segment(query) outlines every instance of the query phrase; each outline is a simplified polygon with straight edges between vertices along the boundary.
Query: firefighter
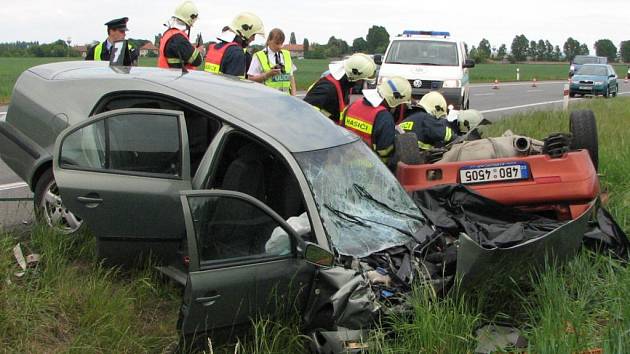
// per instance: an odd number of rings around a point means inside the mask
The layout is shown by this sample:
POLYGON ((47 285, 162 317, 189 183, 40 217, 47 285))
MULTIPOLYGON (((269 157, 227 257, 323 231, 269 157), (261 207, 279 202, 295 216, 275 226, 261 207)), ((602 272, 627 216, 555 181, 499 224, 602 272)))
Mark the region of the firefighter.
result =
POLYGON ((296 87, 294 75, 296 68, 293 62, 289 51, 282 48, 285 38, 284 32, 279 29, 275 28, 270 31, 267 39, 266 48, 255 53, 252 63, 247 72, 247 76, 250 80, 263 83, 268 86, 291 95, 296 95, 296 87))
POLYGON ((326 116, 338 124, 342 114, 349 101, 349 93, 351 88, 356 85, 358 81, 374 78, 376 70, 376 65, 371 57, 365 54, 360 53, 356 53, 344 61, 330 64, 328 74, 322 77, 310 87, 304 99, 304 101, 312 105, 318 109, 326 116))
MULTIPOLYGON (((128 30, 127 25, 128 20, 127 16, 122 18, 115 19, 106 23, 108 36, 106 40, 90 48, 86 55, 85 60, 102 61, 109 61, 112 47, 114 43, 125 39, 128 30)), ((137 62, 138 56, 138 51, 133 49, 131 45, 128 45, 129 47, 131 59, 132 63, 137 62)))
POLYGON ((243 12, 236 16, 226 30, 217 39, 220 41, 209 45, 205 61, 205 71, 218 74, 227 74, 244 78, 247 71, 247 56, 246 49, 253 40, 257 34, 264 34, 264 29, 262 21, 257 15, 247 12, 243 12))
POLYGON ((159 50, 158 67, 163 68, 181 68, 183 64, 187 69, 193 70, 203 62, 203 48, 193 46, 189 39, 190 34, 190 30, 198 17, 198 11, 196 5, 191 1, 185 1, 175 8, 174 14, 169 21, 167 26, 168 28, 161 37, 159 50))
POLYGON ((390 111, 391 110, 402 104, 410 103, 412 90, 411 86, 408 80, 398 76, 394 76, 384 80, 379 84, 375 90, 363 90, 364 98, 356 101, 349 105, 345 111, 341 115, 340 125, 360 136, 369 147, 376 152, 383 162, 388 163, 394 149, 394 139, 396 131, 394 118, 390 111))
POLYGON ((418 141, 418 145, 421 150, 428 150, 434 147, 442 147, 457 137, 457 132, 453 130, 446 118, 447 112, 447 104, 443 96, 439 92, 433 91, 423 96, 420 101, 414 104, 419 110, 413 113, 398 124, 397 129, 400 133, 408 132, 412 132, 416 134, 418 141))

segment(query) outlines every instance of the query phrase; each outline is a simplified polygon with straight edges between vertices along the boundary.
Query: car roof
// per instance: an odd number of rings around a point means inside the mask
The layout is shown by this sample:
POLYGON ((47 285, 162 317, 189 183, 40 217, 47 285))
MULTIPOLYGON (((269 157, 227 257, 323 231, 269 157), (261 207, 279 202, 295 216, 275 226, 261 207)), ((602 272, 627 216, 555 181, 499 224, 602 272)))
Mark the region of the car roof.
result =
MULTIPOLYGON (((99 98, 113 92, 130 90, 126 87, 133 87, 133 91, 142 91, 153 92, 161 86, 160 92, 185 101, 219 116, 231 124, 254 133, 261 132, 270 136, 292 152, 319 150, 356 141, 358 137, 339 127, 308 104, 301 100, 260 84, 226 75, 211 74, 202 71, 192 70, 185 74, 179 69, 164 69, 149 67, 110 67, 107 62, 80 61, 46 64, 29 69, 29 71, 50 83, 56 93, 62 95, 57 90, 63 91, 69 82, 77 82, 86 81, 99 98)), ((85 102, 89 112, 97 102, 85 102)))

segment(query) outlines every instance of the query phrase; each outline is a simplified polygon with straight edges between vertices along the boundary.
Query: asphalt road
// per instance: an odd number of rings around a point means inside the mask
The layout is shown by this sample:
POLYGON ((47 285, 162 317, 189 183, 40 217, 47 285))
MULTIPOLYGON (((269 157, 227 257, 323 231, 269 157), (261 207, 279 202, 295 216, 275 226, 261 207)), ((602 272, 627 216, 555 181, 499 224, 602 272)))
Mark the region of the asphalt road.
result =
MULTIPOLYGON (((537 82, 537 87, 532 87, 532 82, 506 83, 499 83, 498 89, 493 88, 493 84, 472 84, 470 90, 470 107, 482 111, 486 118, 495 121, 518 112, 558 109, 562 108, 564 81, 537 82)), ((23 181, 10 170, 2 160, 0 160, 0 199, 4 197, 30 197, 31 193, 23 181)), ((30 203, 20 202, 0 202, 0 224, 0 228, 22 224, 32 216, 30 203)), ((630 83, 626 83, 619 79, 620 89, 620 95, 630 95, 630 83)), ((6 111, 7 106, 0 106, 0 112, 6 111)), ((583 99, 584 98, 573 98, 571 102, 583 99)))

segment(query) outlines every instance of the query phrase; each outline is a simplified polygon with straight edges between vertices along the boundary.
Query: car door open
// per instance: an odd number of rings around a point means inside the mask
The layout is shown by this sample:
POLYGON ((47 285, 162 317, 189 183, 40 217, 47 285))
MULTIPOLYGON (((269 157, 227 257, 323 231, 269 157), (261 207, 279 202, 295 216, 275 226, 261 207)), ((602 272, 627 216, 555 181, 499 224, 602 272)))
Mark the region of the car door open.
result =
MULTIPOLYGON (((186 224, 187 242, 190 259, 188 278, 180 318, 179 329, 186 339, 201 336, 205 333, 220 335, 226 332, 231 333, 239 327, 250 325, 250 321, 258 316, 276 315, 284 311, 300 311, 304 306, 316 266, 303 258, 303 250, 317 245, 304 242, 292 227, 266 205, 251 196, 239 192, 219 190, 182 192, 181 200, 186 224)), ((304 213, 298 217, 308 219, 308 215, 304 213)))
POLYGON ((154 109, 122 109, 104 113, 70 127, 61 133, 55 144, 54 163, 54 174, 63 200, 66 206, 85 221, 96 237, 99 255, 106 258, 132 262, 137 260, 135 253, 141 251, 151 251, 159 257, 170 258, 178 247, 164 247, 165 243, 177 245, 183 236, 184 226, 178 191, 191 189, 191 183, 188 140, 183 112, 154 109))

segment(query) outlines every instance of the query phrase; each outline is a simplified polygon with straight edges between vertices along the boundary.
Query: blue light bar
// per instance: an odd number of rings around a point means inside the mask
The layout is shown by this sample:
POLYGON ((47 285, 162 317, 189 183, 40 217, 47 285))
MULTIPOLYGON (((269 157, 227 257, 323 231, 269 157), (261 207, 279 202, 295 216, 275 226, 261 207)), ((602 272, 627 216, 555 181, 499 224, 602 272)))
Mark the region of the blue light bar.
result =
POLYGON ((450 37, 450 33, 449 32, 441 31, 421 31, 409 30, 405 30, 404 32, 403 30, 403 35, 407 36, 420 35, 439 36, 450 37))

